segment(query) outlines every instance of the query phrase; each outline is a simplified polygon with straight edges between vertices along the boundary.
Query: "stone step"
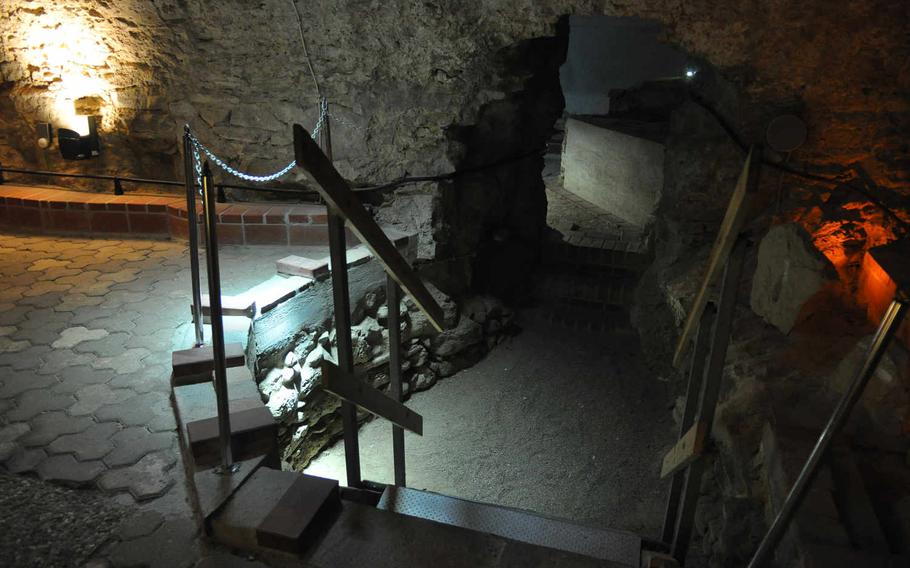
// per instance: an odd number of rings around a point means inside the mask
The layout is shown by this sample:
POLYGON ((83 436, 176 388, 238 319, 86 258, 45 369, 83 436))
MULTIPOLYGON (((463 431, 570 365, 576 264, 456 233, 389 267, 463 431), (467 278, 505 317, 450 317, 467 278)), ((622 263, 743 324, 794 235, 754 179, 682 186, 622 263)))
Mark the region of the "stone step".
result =
POLYGON ((903 554, 899 555, 891 554, 887 552, 873 553, 842 546, 830 546, 811 543, 804 545, 801 567, 806 568, 904 568, 910 565, 910 555, 903 554))
MULTIPOLYGON (((196 382, 197 378, 206 376, 214 370, 214 355, 212 346, 203 346, 203 347, 180 350, 172 352, 172 384, 178 385, 196 382)), ((239 343, 226 343, 225 348, 226 367, 240 367, 246 364, 244 347, 239 343)))
POLYGON ((278 273, 294 276, 301 276, 315 280, 320 279, 329 275, 329 265, 326 261, 291 255, 280 259, 276 263, 276 269, 278 273))
POLYGON ((212 536, 224 544, 250 551, 266 548, 288 552, 297 552, 302 550, 328 525, 334 520, 335 514, 341 505, 337 481, 302 474, 263 467, 259 469, 236 491, 231 498, 210 520, 212 536))
POLYGON ((420 518, 541 547, 577 554, 610 562, 618 566, 639 567, 642 540, 638 535, 622 531, 585 526, 560 519, 546 517, 527 511, 465 500, 431 492, 399 487, 389 486, 383 494, 377 508, 403 515, 420 518))
POLYGON ((300 276, 288 276, 274 275, 263 282, 246 291, 242 296, 255 303, 258 309, 257 315, 267 313, 282 303, 309 288, 314 283, 313 279, 300 276))

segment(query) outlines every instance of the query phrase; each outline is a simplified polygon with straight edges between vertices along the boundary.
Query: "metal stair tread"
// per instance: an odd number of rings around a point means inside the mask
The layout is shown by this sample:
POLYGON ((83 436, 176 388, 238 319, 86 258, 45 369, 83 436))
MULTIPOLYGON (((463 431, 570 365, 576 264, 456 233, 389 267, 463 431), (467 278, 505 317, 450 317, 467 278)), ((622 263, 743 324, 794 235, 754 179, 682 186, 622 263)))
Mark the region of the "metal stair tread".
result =
POLYGON ((398 487, 388 487, 378 504, 379 509, 490 534, 534 545, 573 553, 618 563, 627 566, 638 566, 641 548, 641 537, 632 533, 610 529, 595 528, 516 509, 475 502, 430 492, 398 487))

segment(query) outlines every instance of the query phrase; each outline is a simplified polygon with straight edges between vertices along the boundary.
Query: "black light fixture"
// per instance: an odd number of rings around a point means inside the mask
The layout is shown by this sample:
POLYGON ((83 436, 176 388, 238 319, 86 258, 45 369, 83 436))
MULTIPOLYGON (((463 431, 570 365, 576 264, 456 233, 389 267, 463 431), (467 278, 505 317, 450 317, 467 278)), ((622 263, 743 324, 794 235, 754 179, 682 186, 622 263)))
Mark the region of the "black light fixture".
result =
POLYGON ((92 96, 79 98, 74 102, 76 116, 86 116, 89 130, 88 135, 81 135, 76 131, 62 128, 58 129, 58 142, 62 158, 69 160, 79 160, 88 159, 100 155, 100 144, 97 127, 97 116, 100 112, 101 98, 92 96))

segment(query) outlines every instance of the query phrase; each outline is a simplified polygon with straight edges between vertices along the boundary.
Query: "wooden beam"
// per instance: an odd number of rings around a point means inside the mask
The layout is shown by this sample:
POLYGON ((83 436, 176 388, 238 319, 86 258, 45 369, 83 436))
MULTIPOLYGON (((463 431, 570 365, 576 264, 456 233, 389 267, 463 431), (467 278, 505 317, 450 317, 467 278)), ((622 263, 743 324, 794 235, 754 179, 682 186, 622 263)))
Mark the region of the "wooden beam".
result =
POLYGON ((408 293, 438 331, 442 331, 445 327, 443 311, 423 283, 375 221, 365 209, 350 187, 306 130, 298 124, 293 126, 295 154, 297 165, 304 168, 317 183, 317 190, 332 209, 340 213, 347 221, 350 227, 360 240, 384 266, 386 270, 407 294, 408 293))
POLYGON ((709 258, 709 263, 677 344, 672 362, 676 368, 680 368, 689 343, 707 301, 710 288, 720 275, 736 240, 744 226, 757 190, 761 161, 761 148, 753 146, 750 150, 731 197, 723 220, 709 258))
POLYGON ((704 422, 698 420, 689 430, 665 456, 662 463, 661 478, 664 478, 678 471, 689 464, 695 459, 701 455, 704 449, 707 428, 704 422))
POLYGON ((326 391, 378 416, 386 419, 401 427, 422 436, 422 416, 412 411, 403 404, 389 397, 377 389, 357 379, 342 372, 339 367, 328 361, 324 360, 322 364, 322 386, 326 391))

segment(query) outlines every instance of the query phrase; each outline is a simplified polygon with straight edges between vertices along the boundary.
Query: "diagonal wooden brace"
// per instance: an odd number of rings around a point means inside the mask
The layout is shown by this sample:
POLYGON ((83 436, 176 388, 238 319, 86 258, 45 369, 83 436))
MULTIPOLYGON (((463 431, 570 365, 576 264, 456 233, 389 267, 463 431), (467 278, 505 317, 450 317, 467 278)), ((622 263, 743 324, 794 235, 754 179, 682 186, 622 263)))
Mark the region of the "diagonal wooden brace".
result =
POLYGON ((365 209, 347 183, 338 172, 319 146, 302 126, 295 124, 293 128, 296 164, 305 169, 317 183, 316 189, 331 208, 342 215, 347 221, 351 229, 360 240, 384 266, 387 273, 408 293, 438 331, 442 331, 445 327, 443 311, 420 279, 372 217, 365 209))
POLYGON ((343 372, 339 367, 332 363, 324 360, 322 364, 322 388, 328 392, 380 417, 384 418, 405 429, 421 435, 423 425, 422 416, 414 412, 401 403, 389 397, 377 389, 343 372))

